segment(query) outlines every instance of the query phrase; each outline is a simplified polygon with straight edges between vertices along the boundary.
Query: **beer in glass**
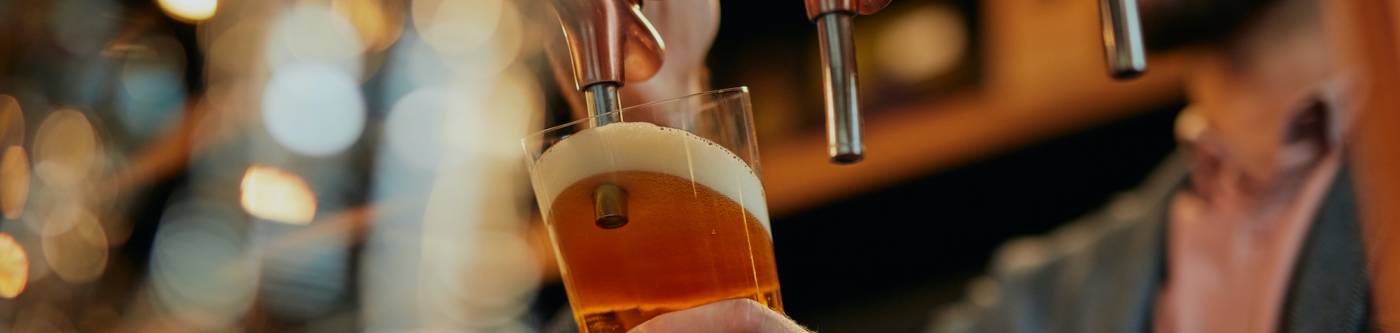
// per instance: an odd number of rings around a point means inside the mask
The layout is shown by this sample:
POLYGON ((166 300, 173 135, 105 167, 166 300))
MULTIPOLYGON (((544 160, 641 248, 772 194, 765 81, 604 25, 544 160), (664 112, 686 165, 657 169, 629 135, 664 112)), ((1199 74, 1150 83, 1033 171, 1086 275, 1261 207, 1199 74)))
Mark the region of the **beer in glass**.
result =
POLYGON ((765 197, 757 172, 758 159, 747 89, 742 87, 709 92, 626 108, 618 112, 622 121, 600 125, 592 118, 556 127, 524 139, 532 183, 550 234, 575 318, 582 332, 624 332, 655 316, 724 299, 749 298, 781 313, 782 308, 765 197))

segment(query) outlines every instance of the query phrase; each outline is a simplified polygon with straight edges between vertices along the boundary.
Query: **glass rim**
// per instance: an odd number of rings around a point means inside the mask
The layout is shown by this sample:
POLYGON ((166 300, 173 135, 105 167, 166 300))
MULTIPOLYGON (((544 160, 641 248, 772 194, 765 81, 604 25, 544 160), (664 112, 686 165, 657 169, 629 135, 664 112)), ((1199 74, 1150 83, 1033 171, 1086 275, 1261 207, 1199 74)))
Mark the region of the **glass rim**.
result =
POLYGON ((738 92, 743 94, 748 92, 748 86, 739 86, 694 93, 630 106, 622 108, 616 111, 609 112, 582 118, 544 129, 527 135, 521 139, 523 143, 531 138, 542 137, 551 132, 585 123, 599 117, 610 115, 623 113, 634 109, 675 102, 699 96, 725 94, 738 92))

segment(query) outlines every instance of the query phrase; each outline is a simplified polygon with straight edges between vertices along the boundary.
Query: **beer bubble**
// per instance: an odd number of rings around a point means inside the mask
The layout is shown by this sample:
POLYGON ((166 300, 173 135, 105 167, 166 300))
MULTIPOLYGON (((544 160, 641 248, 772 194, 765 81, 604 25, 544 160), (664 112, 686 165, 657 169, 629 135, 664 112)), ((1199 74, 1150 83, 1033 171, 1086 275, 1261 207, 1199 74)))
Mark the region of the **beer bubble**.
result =
POLYGON ((697 186, 702 185, 718 192, 748 210, 768 230, 769 218, 760 181, 749 164, 723 146, 685 131, 642 122, 622 122, 580 131, 552 146, 537 158, 533 171, 540 190, 537 194, 542 210, 548 212, 553 200, 569 186, 588 177, 620 171, 643 171, 660 173, 685 179, 697 186))

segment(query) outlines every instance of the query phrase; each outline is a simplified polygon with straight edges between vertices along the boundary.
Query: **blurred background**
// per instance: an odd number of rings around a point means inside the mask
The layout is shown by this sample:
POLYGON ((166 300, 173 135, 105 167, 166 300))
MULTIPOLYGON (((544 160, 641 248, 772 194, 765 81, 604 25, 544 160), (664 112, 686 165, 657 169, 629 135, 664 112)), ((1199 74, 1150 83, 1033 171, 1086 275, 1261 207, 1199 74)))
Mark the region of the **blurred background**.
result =
MULTIPOLYGON (((527 0, 4 0, 0 2, 0 203, 0 328, 18 332, 91 331, 256 331, 260 332, 433 331, 534 332, 549 324, 567 303, 528 185, 518 138, 570 117, 540 45, 560 30, 547 1, 527 0)), ((857 31, 869 157, 853 167, 826 164, 817 37, 800 1, 722 2, 721 27, 708 61, 713 87, 750 86, 787 313, 820 331, 915 331, 939 305, 962 298, 998 244, 1017 236, 1041 234, 1102 206, 1130 215, 1137 206, 1117 195, 1135 186, 1174 149, 1173 123, 1184 102, 1181 49, 1153 52, 1147 76, 1123 84, 1104 74, 1097 1, 899 0, 879 15, 860 18, 857 31)))

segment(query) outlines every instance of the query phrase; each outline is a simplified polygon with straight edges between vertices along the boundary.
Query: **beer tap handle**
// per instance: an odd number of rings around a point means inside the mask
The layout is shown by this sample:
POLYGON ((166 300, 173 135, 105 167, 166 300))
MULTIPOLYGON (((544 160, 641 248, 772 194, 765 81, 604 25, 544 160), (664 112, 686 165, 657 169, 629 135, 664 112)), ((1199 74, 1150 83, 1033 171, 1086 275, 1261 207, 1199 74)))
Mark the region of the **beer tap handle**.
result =
MULTIPOLYGON (((618 90, 625 82, 646 80, 657 73, 663 62, 664 45, 656 30, 641 12, 641 0, 554 0, 553 4, 564 33, 576 88, 584 93, 585 103, 592 125, 596 127, 623 121, 618 90)), ((627 198, 625 189, 610 183, 597 186, 594 193, 595 223, 603 229, 620 228, 629 222, 626 214, 627 198)))
POLYGON ((1100 0, 1100 8, 1101 28, 1106 62, 1110 76, 1119 80, 1124 80, 1138 77, 1146 71, 1147 63, 1138 11, 1137 0, 1100 0))
POLYGON ((664 46, 657 32, 641 12, 641 0, 554 0, 553 4, 563 29, 568 47, 576 88, 584 93, 589 116, 594 118, 594 125, 599 126, 622 120, 619 114, 613 113, 621 108, 617 92, 626 81, 640 81, 652 77, 662 65, 664 46))
POLYGON ((890 0, 806 0, 807 14, 817 25, 823 70, 826 122, 828 141, 828 153, 833 163, 848 164, 860 161, 864 157, 858 80, 854 44, 852 33, 854 16, 874 13, 888 4, 890 0))

